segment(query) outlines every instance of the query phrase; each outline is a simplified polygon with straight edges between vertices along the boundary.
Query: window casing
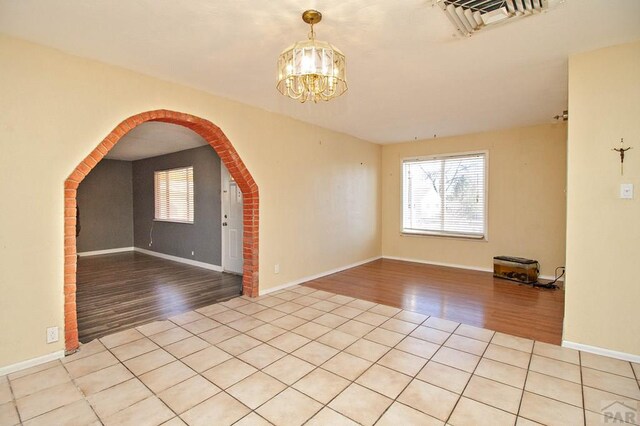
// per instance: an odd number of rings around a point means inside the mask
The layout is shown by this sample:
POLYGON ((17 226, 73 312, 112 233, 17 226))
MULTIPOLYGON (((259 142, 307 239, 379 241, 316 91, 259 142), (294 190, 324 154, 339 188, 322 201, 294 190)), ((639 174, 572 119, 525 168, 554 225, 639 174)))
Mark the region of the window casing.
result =
POLYGON ((155 214, 155 220, 160 221, 164 221, 186 223, 194 223, 194 195, 193 166, 178 168, 154 172, 155 214))
POLYGON ((402 162, 402 232, 406 234, 421 234, 486 239, 487 207, 487 152, 482 152, 469 153, 406 159, 402 162))

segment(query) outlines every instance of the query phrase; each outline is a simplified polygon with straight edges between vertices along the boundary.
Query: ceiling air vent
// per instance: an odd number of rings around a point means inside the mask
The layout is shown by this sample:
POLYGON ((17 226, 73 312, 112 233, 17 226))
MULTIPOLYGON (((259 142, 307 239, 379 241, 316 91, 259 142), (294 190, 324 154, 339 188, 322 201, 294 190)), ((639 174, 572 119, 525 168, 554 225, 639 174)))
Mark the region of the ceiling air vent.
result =
POLYGON ((549 3, 559 3, 563 0, 437 0, 438 4, 459 32, 465 36, 469 36, 484 27, 493 25, 517 18, 529 16, 546 11, 549 7, 549 3))

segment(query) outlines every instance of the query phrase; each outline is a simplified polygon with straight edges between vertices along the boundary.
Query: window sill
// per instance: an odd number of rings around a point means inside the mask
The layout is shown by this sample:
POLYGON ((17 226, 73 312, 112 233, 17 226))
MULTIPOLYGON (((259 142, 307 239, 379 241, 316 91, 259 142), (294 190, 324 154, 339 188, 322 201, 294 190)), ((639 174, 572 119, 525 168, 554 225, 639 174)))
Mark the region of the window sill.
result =
POLYGON ((183 221, 175 220, 163 219, 159 219, 153 218, 154 222, 164 222, 171 223, 190 224, 194 224, 194 221, 183 221))
POLYGON ((474 241, 488 241, 487 236, 485 235, 456 234, 430 231, 409 231, 403 230, 401 232, 401 236, 410 237, 429 237, 450 238, 459 240, 460 239, 474 241))

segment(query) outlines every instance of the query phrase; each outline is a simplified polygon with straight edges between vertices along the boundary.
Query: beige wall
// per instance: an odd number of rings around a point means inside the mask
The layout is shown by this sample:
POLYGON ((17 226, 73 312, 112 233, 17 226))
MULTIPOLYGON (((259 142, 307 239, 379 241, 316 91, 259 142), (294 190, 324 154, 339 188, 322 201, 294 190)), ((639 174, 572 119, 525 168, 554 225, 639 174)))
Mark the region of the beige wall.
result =
POLYGON ((383 227, 382 250, 384 256, 395 257, 474 268, 491 269, 493 255, 510 255, 537 259, 541 263, 542 274, 553 275, 555 267, 564 265, 566 154, 566 126, 561 123, 413 142, 383 146, 382 169, 383 205, 382 209, 383 227), (403 236, 400 231, 401 225, 401 160, 406 157, 488 150, 489 173, 488 198, 488 241, 430 236, 403 236))
POLYGON ((566 296, 564 340, 633 354, 640 355, 640 276, 638 272, 640 251, 640 41, 574 56, 569 60, 569 112, 567 234, 567 291, 566 296), (625 157, 624 177, 620 173, 619 155, 610 149, 620 146, 620 137, 625 137, 625 145, 634 147, 625 157), (635 197, 631 200, 618 199, 620 183, 631 183, 635 185, 635 197))
POLYGON ((380 146, 185 87, 96 62, 67 55, 55 50, 0 36, 0 228, 0 367, 63 349, 64 337, 56 344, 45 345, 45 327, 63 325, 63 182, 81 160, 123 119, 144 111, 163 108, 192 114, 207 119, 220 126, 237 150, 260 188, 260 288, 265 290, 308 276, 380 255, 380 146), (275 263, 280 263, 280 274, 274 274, 275 263))

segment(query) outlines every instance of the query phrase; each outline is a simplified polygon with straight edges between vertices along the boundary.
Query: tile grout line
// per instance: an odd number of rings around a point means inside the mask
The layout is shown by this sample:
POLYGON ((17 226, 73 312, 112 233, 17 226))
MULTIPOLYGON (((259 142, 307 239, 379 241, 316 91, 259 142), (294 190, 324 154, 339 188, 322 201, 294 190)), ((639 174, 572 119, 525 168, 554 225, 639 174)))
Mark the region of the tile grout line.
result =
MULTIPOLYGON (((335 395, 325 404, 323 408, 326 407, 331 410, 335 411, 337 410, 332 410, 334 409, 328 406, 332 402, 348 388, 352 385, 354 384, 358 386, 360 386, 368 390, 384 397, 387 398, 391 399, 391 398, 365 386, 363 386, 355 382, 363 375, 372 367, 377 364, 377 362, 387 354, 390 350, 394 348, 395 347, 390 347, 389 350, 379 357, 376 361, 372 361, 366 360, 364 361, 371 362, 371 365, 355 378, 356 379, 351 380, 339 375, 324 368, 323 369, 321 365, 323 365, 327 362, 339 355, 341 353, 345 353, 352 356, 356 357, 360 359, 364 359, 359 357, 358 357, 347 352, 345 352, 345 348, 346 349, 354 344, 359 340, 363 339, 365 337, 363 336, 354 342, 350 345, 339 351, 339 352, 324 363, 317 367, 316 369, 318 368, 342 378, 348 381, 349 383, 347 386, 335 395)), ((374 424, 378 422, 380 418, 381 417, 385 414, 388 409, 395 401, 397 397, 393 399, 390 405, 383 411, 373 423, 374 424)), ((345 414, 337 412, 340 413, 339 414, 357 423, 360 423, 356 420, 351 418, 345 414)), ((392 370, 402 374, 405 374, 400 372, 396 370, 390 369, 392 370)), ((305 424, 307 424, 306 423, 314 417, 309 418, 305 424)), ((294 384, 297 383, 296 381, 294 384)), ((376 343, 378 342, 373 342, 376 343)), ((382 345, 385 346, 387 345, 382 345)))
MULTIPOLYGON (((427 358, 425 363, 415 375, 411 376, 407 374, 411 379, 402 389, 396 396, 385 410, 379 416, 374 423, 374 426, 382 418, 395 403, 402 404, 402 405, 424 414, 434 419, 440 420, 433 416, 415 408, 408 405, 398 400, 398 399, 406 390, 411 384, 415 380, 422 381, 417 377, 427 364, 431 361, 433 357, 437 352, 443 345, 439 345, 441 346, 428 358, 427 358)), ((417 324, 415 328, 410 332, 412 333, 419 327, 423 325, 431 316, 427 316, 421 323, 417 324)), ((410 333, 405 335, 405 337, 393 347, 390 349, 395 349, 403 352, 408 353, 400 349, 396 349, 399 344, 407 338, 410 334, 410 333)), ((382 366, 398 373, 405 374, 394 369, 386 366, 382 366)), ((378 360, 385 356, 389 351, 381 356, 378 360)), ((376 365, 377 361, 372 364, 376 365)), ((418 356, 414 354, 410 354, 410 355, 418 356)))
POLYGON ((582 365, 582 352, 578 350, 578 356, 580 375, 580 385, 581 389, 582 405, 583 421, 583 425, 586 426, 586 407, 585 403, 584 386, 583 374, 582 365))
MULTIPOLYGON (((374 390, 355 382, 375 365, 379 365, 378 361, 388 354, 391 350, 395 349, 397 345, 405 339, 409 334, 406 334, 402 340, 392 347, 382 355, 375 361, 371 362, 371 365, 353 380, 350 384, 355 384, 386 398, 391 399, 391 403, 389 405, 376 419, 373 423, 374 426, 384 415, 395 402, 402 403, 396 400, 406 389, 413 381, 419 372, 412 376, 394 369, 386 366, 381 365, 382 367, 387 368, 395 372, 409 376, 411 379, 403 389, 394 398, 390 398, 387 396, 382 394, 375 390, 374 390)), ((336 394, 332 400, 327 403, 327 406, 342 393, 341 391, 340 393, 336 394)), ((430 317, 428 317, 419 324, 415 326, 414 330, 426 321, 430 317)), ((341 413, 339 413, 348 418, 349 417, 341 413)), ((350 345, 345 348, 346 349, 352 345, 350 345)), ((355 419, 350 419, 357 422, 358 423, 355 419)), ((364 339, 364 335, 363 337, 359 339, 364 339)), ((357 341, 352 344, 353 346, 357 341)), ((345 389, 350 386, 349 384, 345 389)), ((377 342, 373 343, 381 344, 377 342)), ((344 353, 344 350, 340 351, 344 353)), ((426 360, 428 362, 430 358, 426 360)), ((347 352, 347 354, 352 355, 347 352)), ((392 318, 394 317, 389 317, 392 318)), ((387 345, 382 345, 385 346, 387 345)), ((365 360, 368 361, 370 360, 365 360)))
MULTIPOLYGON (((268 344, 268 341, 272 340, 278 337, 278 336, 272 338, 267 341, 261 341, 261 344, 266 344, 271 347, 281 351, 285 353, 285 355, 273 361, 261 368, 258 368, 257 371, 248 376, 241 380, 229 386, 225 389, 222 389, 222 391, 228 394, 226 390, 232 387, 241 382, 247 378, 252 376, 259 372, 266 375, 271 378, 279 382, 285 386, 285 388, 268 399, 254 409, 246 407, 250 409, 250 413, 254 413, 262 418, 264 418, 256 411, 261 407, 265 405, 284 392, 290 388, 297 392, 299 392, 304 395, 315 401, 322 406, 308 418, 304 423, 306 423, 324 408, 328 407, 328 403, 324 404, 320 401, 319 401, 312 397, 294 388, 293 389, 293 385, 321 367, 320 365, 316 365, 294 355, 293 352, 311 343, 312 342, 316 342, 318 338, 320 338, 331 331, 327 331, 319 336, 315 339, 309 339, 309 342, 308 342, 291 352, 283 351, 279 348, 268 344), (290 385, 271 375, 263 371, 265 369, 277 362, 288 355, 314 366, 314 368, 306 374, 294 382, 290 385)), ((237 355, 231 355, 241 361, 246 363, 245 361, 239 358, 239 356, 249 351, 254 348, 251 348, 247 350, 242 352, 237 355)), ((289 332, 308 339, 308 337, 299 334, 292 331, 293 329, 285 331, 286 332, 281 334, 281 335, 289 332)), ((341 353, 343 351, 340 351, 334 355, 321 364, 321 365, 329 361, 341 353)), ((299 326, 305 325, 313 321, 303 318, 306 322, 299 326)), ((253 330, 253 328, 243 332, 239 332, 245 336, 247 332, 253 330)), ((250 414, 247 415, 236 421, 234 424, 238 422, 250 414)), ((240 312, 233 308, 229 308, 237 312, 240 312)), ((255 366, 247 363, 249 365, 255 368, 255 366)), ((291 313, 285 315, 290 315, 297 311, 291 313)), ((247 406, 240 401, 239 401, 243 405, 247 406)), ((246 315, 252 317, 254 315, 246 315)), ((270 324, 270 322, 266 322, 264 323, 270 324)), ((269 308, 275 308, 276 304, 275 306, 269 308)), ((326 372, 328 370, 322 369, 326 372)), ((275 295, 271 297, 277 297, 275 295)), ((289 301, 285 301, 286 304, 289 301)), ((333 331, 336 328, 332 328, 333 331)), ((232 397, 233 399, 233 395, 229 395, 232 397)), ((290 301, 297 299, 295 298, 290 301)), ((304 309, 303 307, 299 310, 304 309)), ((260 340, 259 338, 255 340, 260 340)), ((337 377, 342 377, 341 375, 337 377)), ((296 328, 298 327, 294 327, 294 329, 296 328)), ((283 300, 285 299, 280 299, 283 300)), ((266 305, 261 305, 264 306, 266 305)), ((248 336, 251 337, 253 336, 248 336)), ((218 345, 213 345, 216 346, 218 345)), ((212 367, 213 368, 216 366, 212 367)), ((331 373, 334 374, 336 373, 331 373)))
MULTIPOLYGON (((69 377, 69 382, 65 382, 57 384, 23 396, 20 399, 30 396, 42 391, 48 390, 54 387, 67 383, 72 383, 75 388, 80 392, 84 400, 84 395, 77 386, 68 372, 66 368, 60 360, 55 360, 59 363, 48 368, 14 379, 16 380, 53 369, 61 365, 69 377)), ((15 398, 15 394, 13 390, 13 386, 11 384, 11 379, 9 379, 9 375, 6 375, 8 385, 10 389, 12 397, 11 401, 13 404, 21 424, 23 423, 22 419, 22 415, 19 410, 17 403, 18 398, 15 398)), ((44 415, 70 404, 66 404, 61 407, 57 407, 39 414, 38 415, 24 420, 29 421, 37 418, 44 415)), ((76 401, 72 402, 75 403, 76 401)))
MULTIPOLYGON (((110 348, 106 348, 106 345, 105 347, 110 354, 115 357, 122 366, 129 371, 129 373, 133 375, 133 377, 137 380, 151 392, 152 396, 156 397, 159 401, 171 411, 175 415, 174 417, 179 415, 174 411, 174 410, 161 400, 157 393, 147 386, 147 384, 143 381, 125 365, 123 361, 122 361, 112 352, 111 352, 110 348)), ((148 396, 140 401, 136 401, 136 402, 124 408, 123 409, 111 414, 111 415, 106 418, 108 418, 118 414, 127 409, 140 402, 145 400, 149 398, 148 396)), ((102 390, 96 393, 102 392, 103 390, 110 389, 122 383, 124 383, 127 381, 123 382, 122 382, 110 387, 102 390)), ((101 423, 104 423, 100 417, 98 416, 97 416, 101 423)), ((137 340, 141 340, 143 339, 139 339, 137 340)), ((186 367, 190 368, 189 366, 186 367)), ((140 354, 143 355, 145 354, 140 354)), ((167 365, 169 364, 164 364, 167 365)))
POLYGON ((18 416, 19 423, 21 426, 23 422, 22 420, 22 416, 19 411, 17 403, 17 399, 15 398, 15 394, 13 388, 11 384, 11 380, 9 379, 9 375, 6 375, 7 384, 9 388, 11 394, 12 400, 9 402, 12 402, 15 410, 18 416))
MULTIPOLYGON (((71 380, 81 393, 87 401, 99 420, 102 421, 95 411, 92 406, 87 399, 88 397, 75 383, 76 379, 87 376, 91 374, 95 373, 114 366, 120 364, 128 371, 132 374, 133 378, 140 382, 146 388, 150 391, 152 395, 159 399, 166 407, 176 415, 174 416, 179 416, 174 410, 162 401, 158 394, 162 392, 157 393, 150 388, 141 380, 139 376, 129 369, 124 363, 125 362, 150 353, 156 350, 160 349, 166 352, 175 359, 174 360, 155 368, 145 372, 140 375, 146 374, 150 372, 155 371, 165 366, 174 362, 179 361, 188 368, 195 372, 197 376, 199 374, 189 366, 184 363, 178 358, 169 352, 164 349, 164 346, 159 345, 154 341, 149 338, 149 336, 162 333, 162 332, 170 330, 177 327, 182 328, 172 321, 166 319, 166 321, 169 321, 176 326, 170 328, 170 329, 148 335, 142 333, 135 327, 128 330, 137 330, 143 337, 124 343, 120 345, 113 346, 110 348, 105 345, 98 338, 99 343, 105 348, 105 350, 71 362, 79 361, 83 359, 91 356, 96 355, 102 352, 109 352, 117 361, 117 363, 99 369, 80 377, 74 378, 69 374, 71 380), (144 339, 147 339, 151 341, 159 347, 147 352, 142 353, 136 356, 123 361, 114 354, 111 349, 117 348, 128 344, 137 342, 144 339)), ((136 402, 116 412, 112 413, 109 417, 119 413, 129 408, 134 405, 141 401, 136 401, 136 402)), ((105 390, 113 388, 127 381, 133 379, 128 379, 123 382, 118 383, 96 392, 96 394, 105 390)), ((184 382, 195 376, 192 376, 171 386, 172 387, 184 382)), ((171 343, 175 343, 187 339, 185 338, 171 343)), ((150 397, 147 397, 142 400, 148 399, 150 397)))
MULTIPOLYGON (((285 388, 280 392, 279 392, 275 395, 254 409, 251 408, 235 397, 227 391, 230 388, 234 386, 242 381, 247 378, 252 376, 258 372, 262 372, 263 369, 258 369, 254 372, 248 376, 231 385, 226 388, 222 388, 214 383, 210 380, 205 377, 200 373, 195 370, 194 370, 188 365, 182 361, 182 359, 200 352, 210 348, 205 348, 200 350, 199 350, 185 356, 181 358, 174 357, 178 361, 190 368, 196 373, 196 376, 200 376, 208 382, 212 384, 217 388, 221 390, 214 395, 196 404, 184 412, 186 412, 198 406, 212 398, 213 398, 221 393, 225 394, 243 406, 249 409, 249 413, 248 413, 233 423, 234 424, 238 423, 239 422, 246 417, 252 413, 254 413, 259 416, 259 417, 264 419, 260 414, 256 412, 257 409, 263 405, 270 401, 278 395, 283 392, 289 387, 286 383, 280 382, 281 383, 285 385, 285 388)), ((253 328, 244 332, 239 330, 235 329, 234 330, 239 332, 240 334, 228 338, 221 341, 216 344, 212 344, 208 342, 207 343, 213 347, 231 356, 232 357, 203 371, 203 373, 219 365, 220 365, 229 360, 234 359, 234 358, 246 363, 244 360, 240 359, 239 356, 253 349, 258 346, 253 347, 242 352, 237 355, 232 354, 228 352, 223 349, 218 347, 218 344, 222 343, 239 336, 242 335, 246 335, 246 332, 251 331, 253 328)), ((176 324, 176 326, 184 329, 182 326, 196 321, 190 321, 192 322, 188 322, 181 325, 176 324)), ((168 389, 190 379, 191 377, 179 383, 170 386, 168 389)), ((238 311, 237 311, 233 308, 227 307, 226 305, 222 305, 228 308, 228 310, 232 310, 236 312, 240 312, 238 311)), ((274 363, 278 361, 276 360, 263 367, 265 368, 274 363)), ((276 380, 279 381, 278 379, 265 373, 263 373, 276 380)), ((180 414, 176 414, 177 417, 182 420, 182 418, 180 414)), ((171 344, 186 340, 186 338, 172 343, 171 344)), ((160 348, 166 351, 165 347, 161 346, 160 348)), ((225 325, 225 327, 228 323, 226 324, 218 322, 221 325, 225 325)), ((200 337, 197 335, 192 333, 194 337, 200 337)), ((254 318, 252 316, 244 314, 248 317, 254 318)), ((252 365, 247 363, 249 365, 254 368, 256 367, 252 365)), ((211 319, 213 318, 207 317, 206 315, 204 316, 211 319)), ((214 327, 212 330, 219 327, 214 327)), ((240 306, 244 306, 247 304, 244 304, 240 306)), ((267 342, 261 342, 261 344, 262 344, 267 342)), ((169 353, 173 356, 174 355, 167 351, 169 353)), ((243 317, 239 320, 244 319, 243 317)), ((233 322, 235 321, 231 321, 229 322, 233 322)), ((171 407, 169 407, 172 411, 171 407)), ((267 322, 264 323, 267 324, 267 322)), ((202 315, 204 314, 199 314, 202 315)), ((234 327, 229 327, 232 328, 234 327)), ((258 340, 260 339, 255 339, 258 340)))
MULTIPOLYGON (((478 362, 475 366, 471 374, 464 387, 460 393, 455 403, 445 421, 445 424, 449 423, 449 422, 459 403, 462 398, 464 393, 475 373, 480 362, 484 356, 488 349, 495 335, 495 331, 494 330, 492 336, 487 345, 480 356, 478 362)), ((450 337, 454 335, 456 330, 462 326, 461 322, 452 332, 450 336, 443 343, 440 348, 442 348, 450 338, 450 337)))
MULTIPOLYGON (((638 384, 639 389, 640 391, 640 376, 636 373, 636 369, 634 367, 634 363, 630 362, 632 373, 633 374, 637 384, 638 384)), ((640 372, 640 368, 639 366, 639 370, 640 372)))
POLYGON ((533 357, 535 346, 535 345, 537 341, 533 340, 533 344, 532 346, 528 364, 527 369, 526 367, 525 379, 523 383, 522 391, 516 415, 516 424, 518 418, 521 417, 520 414, 524 398, 525 391, 528 379, 532 361, 533 361, 533 357))
MULTIPOLYGON (((71 376, 64 363, 58 360, 60 362, 56 366, 43 370, 22 377, 25 377, 52 369, 58 366, 62 367, 69 378, 69 382, 64 382, 41 390, 25 396, 23 398, 48 389, 67 383, 71 383, 78 391, 82 397, 82 400, 85 400, 98 420, 101 420, 91 405, 86 399, 84 392, 79 388, 75 381, 71 376)), ((25 419, 25 421, 29 421, 37 419, 39 417, 43 416, 56 410, 72 404, 78 401, 74 401, 72 402, 52 409, 41 413, 29 419, 25 419)), ((17 411, 22 425, 22 416, 19 411, 17 407, 17 399, 14 399, 16 410, 17 411)), ((12 392, 13 395, 13 389, 12 392)))
MULTIPOLYGON (((324 404, 310 396, 305 394, 297 389, 293 388, 293 385, 321 367, 320 365, 316 365, 294 355, 293 352, 315 341, 319 338, 330 332, 331 331, 327 331, 319 336, 315 339, 309 339, 309 341, 300 347, 291 352, 283 351, 279 348, 268 344, 269 341, 274 339, 278 337, 278 335, 267 341, 262 341, 259 339, 255 339, 261 342, 260 344, 266 344, 269 346, 285 353, 283 356, 273 361, 261 368, 259 368, 254 372, 248 376, 231 385, 224 389, 221 388, 221 391, 225 393, 242 404, 243 406, 247 406, 245 404, 238 400, 226 391, 230 388, 241 382, 247 378, 252 376, 259 372, 266 375, 271 378, 279 382, 285 386, 285 388, 268 399, 254 409, 246 407, 250 409, 250 413, 237 420, 234 424, 238 422, 247 416, 251 413, 254 413, 260 417, 263 418, 256 410, 263 406, 285 391, 290 388, 297 392, 299 392, 320 404, 321 406, 305 423, 315 416, 318 412, 327 407, 328 403, 324 404), (265 369, 288 355, 314 366, 313 369, 290 385, 281 381, 281 380, 263 371, 265 369)), ((239 357, 241 355, 253 349, 258 346, 254 347, 246 350, 236 355, 228 354, 244 363, 247 363, 239 357)), ((299 334, 292 331, 293 329, 287 330, 283 333, 279 334, 281 335, 289 332, 308 339, 308 337, 299 334)), ((239 331, 243 335, 252 330, 259 327, 259 326, 250 329, 243 332, 236 329, 233 330, 239 331)), ((321 364, 321 365, 329 361, 343 351, 339 351, 339 352, 331 357, 326 361, 321 364)), ((308 320, 302 317, 306 322, 300 325, 301 326, 306 324, 312 322, 312 320, 308 320)), ((234 336, 225 340, 217 343, 219 344, 238 336, 234 336)), ((234 308, 229 308, 229 309, 242 313, 234 308)), ((295 311, 289 314, 285 313, 285 315, 290 315, 298 311, 295 311)), ((247 364, 254 368, 257 367, 253 365, 248 363, 247 364)), ((276 305, 272 307, 268 307, 268 309, 274 309, 276 305)), ((253 315, 245 315, 254 318, 253 315)), ((265 324, 270 324, 270 322, 265 322, 265 324)), ((217 344, 213 345, 213 346, 217 347, 217 344)), ((224 351, 222 348, 218 348, 219 349, 224 351)), ((328 370, 322 369, 326 372, 328 370)), ((252 303, 258 303, 256 302, 249 302, 252 303)), ((275 295, 271 297, 277 297, 275 295)), ((336 328, 332 328, 333 331, 336 328)), ((215 369, 215 366, 211 367, 215 369)), ((290 301, 297 299, 295 298, 290 301)), ((245 306, 245 304, 240 306, 245 306)), ((283 302, 287 303, 288 301, 283 302)), ((252 336, 248 336, 252 338, 252 336)), ((223 363, 217 364, 219 365, 223 363)))

